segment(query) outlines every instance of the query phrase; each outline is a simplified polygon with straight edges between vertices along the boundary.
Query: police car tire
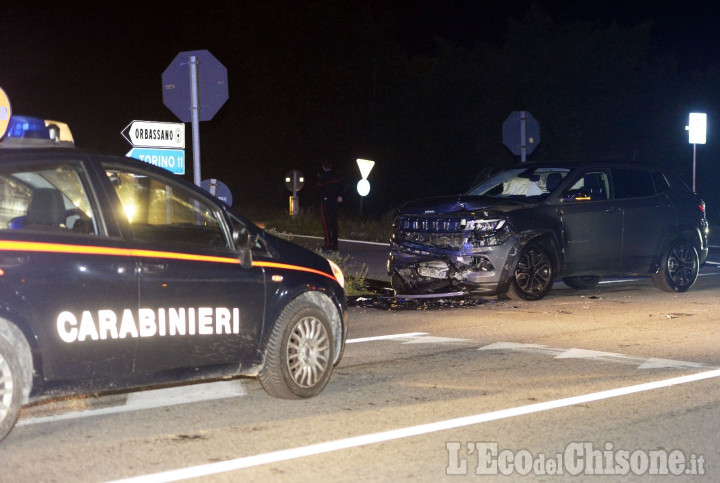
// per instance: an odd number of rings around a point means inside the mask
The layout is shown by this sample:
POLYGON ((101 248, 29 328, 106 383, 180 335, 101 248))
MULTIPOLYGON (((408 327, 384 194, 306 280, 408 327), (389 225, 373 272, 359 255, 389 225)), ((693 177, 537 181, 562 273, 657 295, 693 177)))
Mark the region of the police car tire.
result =
POLYGON ((301 295, 294 300, 283 310, 274 327, 267 345, 264 364, 258 375, 258 379, 266 392, 272 396, 285 399, 298 399, 312 397, 320 393, 329 380, 333 368, 334 352, 334 344, 332 328, 325 312, 318 306, 301 295))
POLYGON ((21 404, 22 392, 23 388, 21 367, 18 357, 10 343, 0 336, 0 442, 7 436, 14 426, 17 420, 21 404))

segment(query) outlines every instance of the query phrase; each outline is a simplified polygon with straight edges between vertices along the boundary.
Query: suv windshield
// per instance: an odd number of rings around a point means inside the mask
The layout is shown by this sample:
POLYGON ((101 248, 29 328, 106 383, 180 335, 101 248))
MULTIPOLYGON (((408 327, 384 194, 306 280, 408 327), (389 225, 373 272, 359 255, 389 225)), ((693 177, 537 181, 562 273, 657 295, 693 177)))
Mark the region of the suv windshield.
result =
POLYGON ((542 167, 540 168, 519 168, 502 171, 469 190, 466 195, 480 195, 501 198, 511 198, 515 199, 532 198, 550 194, 570 170, 566 168, 542 167))

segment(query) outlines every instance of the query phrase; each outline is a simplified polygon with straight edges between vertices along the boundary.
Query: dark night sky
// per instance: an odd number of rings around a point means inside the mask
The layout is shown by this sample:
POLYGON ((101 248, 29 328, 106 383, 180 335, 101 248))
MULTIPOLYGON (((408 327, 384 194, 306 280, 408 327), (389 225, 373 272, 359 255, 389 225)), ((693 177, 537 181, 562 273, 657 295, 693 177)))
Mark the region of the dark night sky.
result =
MULTIPOLYGON (((558 25, 579 20, 630 28, 647 21, 653 21, 652 51, 675 54, 680 70, 700 71, 720 61, 720 2, 691 0, 681 2, 594 0, 573 1, 553 0, 513 0, 501 1, 441 0, 305 1, 290 2, 274 1, 281 8, 298 9, 297 25, 293 25, 293 15, 286 16, 283 25, 267 26, 262 35, 243 37, 242 32, 253 30, 256 6, 267 2, 232 1, 184 2, 127 2, 1 2, 0 7, 0 85, 10 97, 14 113, 68 121, 80 146, 123 155, 130 147, 119 132, 132 120, 176 121, 173 114, 162 104, 161 73, 180 51, 207 49, 228 67, 230 99, 213 120, 202 124, 201 137, 204 177, 220 177, 229 169, 235 169, 236 161, 222 160, 224 152, 242 158, 242 147, 237 145, 241 127, 229 123, 251 104, 243 80, 255 75, 252 60, 245 61, 240 51, 254 57, 273 50, 273 37, 283 38, 283 29, 303 29, 302 19, 309 15, 326 16, 338 15, 338 5, 348 5, 354 9, 369 7, 374 19, 393 18, 393 41, 405 55, 433 55, 435 37, 441 37, 470 49, 479 42, 501 44, 509 18, 523 20, 534 3, 558 25), (229 39, 247 39, 247 45, 232 44, 229 39)), ((322 56, 324 52, 298 51, 297 56, 322 56)), ((278 168, 282 172, 294 166, 288 165, 278 168)), ((185 129, 190 142, 190 125, 185 129)))

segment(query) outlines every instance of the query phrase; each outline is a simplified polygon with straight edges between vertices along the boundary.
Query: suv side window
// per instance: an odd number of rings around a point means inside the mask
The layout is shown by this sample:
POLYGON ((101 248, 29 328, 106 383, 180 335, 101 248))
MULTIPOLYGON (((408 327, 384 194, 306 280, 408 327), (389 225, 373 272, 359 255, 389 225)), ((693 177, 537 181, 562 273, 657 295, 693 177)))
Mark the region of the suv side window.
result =
POLYGON ((612 169, 614 194, 616 198, 620 199, 625 198, 635 198, 651 196, 655 195, 655 185, 650 172, 646 170, 628 169, 616 169, 612 169))
POLYGON ((15 230, 66 233, 97 234, 97 225, 85 186, 88 186, 85 173, 80 163, 64 162, 60 164, 31 166, 7 165, 0 168, 0 230, 15 230))
POLYGON ((195 193, 181 186, 169 183, 160 177, 118 169, 109 168, 105 171, 124 209, 133 239, 163 244, 173 244, 196 245, 201 248, 232 248, 216 210, 195 193))
POLYGON ((607 174, 603 171, 589 171, 585 173, 563 194, 563 198, 570 199, 575 199, 579 201, 587 201, 588 197, 593 201, 609 199, 609 186, 607 174))
POLYGON ((667 180, 663 174, 656 171, 652 171, 652 176, 655 183, 655 186, 657 193, 665 193, 669 191, 669 184, 667 180))

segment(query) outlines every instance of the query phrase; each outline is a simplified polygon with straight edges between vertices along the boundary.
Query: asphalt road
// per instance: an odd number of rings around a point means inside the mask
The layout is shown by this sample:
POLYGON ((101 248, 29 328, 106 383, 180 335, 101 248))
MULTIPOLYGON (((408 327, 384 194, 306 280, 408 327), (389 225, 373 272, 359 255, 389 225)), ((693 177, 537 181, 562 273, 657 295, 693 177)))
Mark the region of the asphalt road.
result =
POLYGON ((121 395, 55 401, 24 409, 17 427, 0 446, 0 481, 114 481, 135 476, 135 481, 179 481, 197 477, 199 481, 428 481, 477 479, 480 472, 484 481, 514 481, 524 477, 546 481, 585 480, 604 474, 610 479, 654 481, 663 471, 687 481, 720 479, 720 346, 718 293, 720 273, 715 265, 706 265, 696 286, 686 294, 660 293, 648 279, 612 281, 586 291, 570 290, 559 284, 545 299, 534 303, 493 301, 473 304, 450 302, 428 305, 414 302, 350 308, 349 342, 344 357, 323 394, 310 400, 286 401, 269 398, 254 379, 244 379, 121 395))

